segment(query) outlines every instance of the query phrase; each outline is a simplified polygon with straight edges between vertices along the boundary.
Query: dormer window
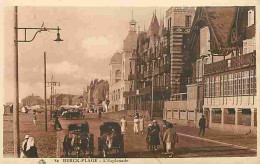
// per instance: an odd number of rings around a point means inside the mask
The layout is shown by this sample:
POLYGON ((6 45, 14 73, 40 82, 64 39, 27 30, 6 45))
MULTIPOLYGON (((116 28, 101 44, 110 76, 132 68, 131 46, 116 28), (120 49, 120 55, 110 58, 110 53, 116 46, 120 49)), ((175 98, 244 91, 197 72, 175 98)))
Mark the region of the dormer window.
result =
POLYGON ((255 24, 254 19, 254 10, 249 10, 248 13, 248 27, 252 26, 251 25, 255 24))

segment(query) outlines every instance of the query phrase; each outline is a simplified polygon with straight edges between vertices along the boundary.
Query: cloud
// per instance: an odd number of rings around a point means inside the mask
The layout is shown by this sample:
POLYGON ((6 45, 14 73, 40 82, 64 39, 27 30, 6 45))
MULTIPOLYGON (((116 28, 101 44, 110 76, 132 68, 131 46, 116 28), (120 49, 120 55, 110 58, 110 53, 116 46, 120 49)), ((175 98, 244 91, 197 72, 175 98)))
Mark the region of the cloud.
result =
POLYGON ((61 61, 63 62, 57 63, 47 64, 47 71, 55 74, 71 75, 72 75, 77 72, 79 72, 80 68, 78 65, 70 63, 71 62, 65 61, 61 61))
POLYGON ((111 56, 117 51, 118 51, 120 47, 120 43, 116 42, 115 43, 113 39, 110 35, 106 37, 102 36, 93 37, 95 36, 85 38, 82 42, 82 46, 86 51, 85 56, 91 58, 99 59, 103 59, 107 58, 111 56))

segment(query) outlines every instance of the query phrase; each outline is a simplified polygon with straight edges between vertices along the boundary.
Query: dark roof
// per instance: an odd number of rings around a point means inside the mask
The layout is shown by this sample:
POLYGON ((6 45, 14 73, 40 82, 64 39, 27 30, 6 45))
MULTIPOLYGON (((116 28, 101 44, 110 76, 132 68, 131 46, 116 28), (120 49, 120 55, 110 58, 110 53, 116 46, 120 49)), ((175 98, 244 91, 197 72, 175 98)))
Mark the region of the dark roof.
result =
POLYGON ((203 9, 205 10, 207 14, 208 20, 213 31, 215 35, 217 40, 220 45, 221 46, 225 45, 228 41, 229 37, 229 34, 233 24, 234 19, 236 15, 236 7, 204 7, 203 9))

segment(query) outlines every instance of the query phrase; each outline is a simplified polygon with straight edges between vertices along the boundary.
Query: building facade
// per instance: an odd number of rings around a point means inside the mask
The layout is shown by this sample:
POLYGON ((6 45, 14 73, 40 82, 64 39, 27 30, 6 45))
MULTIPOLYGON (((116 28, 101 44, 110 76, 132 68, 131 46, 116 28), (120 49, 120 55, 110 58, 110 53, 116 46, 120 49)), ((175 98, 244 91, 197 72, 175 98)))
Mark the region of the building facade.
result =
POLYGON ((192 20, 194 16, 195 10, 194 8, 176 8, 172 7, 166 11, 166 26, 164 23, 164 19, 159 23, 155 12, 153 15, 149 29, 147 32, 138 32, 137 47, 132 54, 130 79, 131 83, 130 91, 125 93, 126 100, 128 105, 127 109, 134 110, 144 111, 146 115, 158 117, 162 117, 165 101, 169 100, 174 97, 174 94, 184 92, 186 88, 185 86, 188 82, 188 78, 184 72, 185 52, 187 35, 190 30, 192 20))
POLYGON ((196 12, 189 38, 188 47, 188 52, 187 71, 191 72, 190 77, 191 82, 187 87, 186 98, 182 99, 166 102, 166 108, 164 114, 165 118, 183 123, 197 126, 197 122, 204 112, 209 127, 224 130, 233 131, 237 133, 251 131, 256 132, 256 108, 255 104, 256 90, 255 62, 256 58, 255 43, 255 7, 198 7, 196 12))
POLYGON ((108 111, 113 112, 118 111, 125 110, 125 103, 126 105, 125 99, 122 94, 126 91, 129 91, 130 87, 130 81, 128 81, 128 79, 130 72, 130 60, 131 54, 134 48, 136 48, 137 33, 136 32, 136 22, 133 18, 129 23, 130 28, 128 34, 125 39, 124 42, 123 47, 123 51, 120 53, 118 52, 113 55, 110 61, 110 73, 109 94, 109 102, 108 111))

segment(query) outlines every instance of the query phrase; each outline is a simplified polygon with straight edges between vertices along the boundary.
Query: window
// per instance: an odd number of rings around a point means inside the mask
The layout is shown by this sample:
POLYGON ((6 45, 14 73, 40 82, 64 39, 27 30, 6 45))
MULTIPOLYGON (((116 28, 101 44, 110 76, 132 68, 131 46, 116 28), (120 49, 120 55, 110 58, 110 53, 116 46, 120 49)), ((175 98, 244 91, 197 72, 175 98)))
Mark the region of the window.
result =
POLYGON ((228 94, 228 75, 224 75, 224 89, 223 87, 224 91, 224 96, 227 96, 228 94))
POLYGON ((254 10, 249 10, 248 13, 248 27, 254 24, 254 10))
POLYGON ((234 83, 234 95, 235 97, 238 93, 238 87, 237 80, 238 82, 237 77, 237 72, 236 74, 235 72, 233 81, 234 83))
POLYGON ((206 78, 205 89, 205 97, 209 97, 209 78, 206 78))
POLYGON ((249 71, 245 71, 243 72, 242 73, 242 94, 245 95, 249 95, 249 86, 250 88, 249 83, 249 71))
POLYGON ((242 85, 241 72, 239 72, 237 76, 239 77, 237 77, 238 79, 238 95, 242 95, 242 85))
POLYGON ((168 21, 168 28, 171 28, 171 18, 169 18, 168 21))
POLYGON ((250 95, 255 95, 256 93, 256 83, 255 70, 251 70, 250 73, 250 95))
POLYGON ((185 18, 185 27, 191 27, 191 16, 189 15, 188 14, 185 18))
POLYGON ((217 76, 215 79, 215 96, 218 97, 220 96, 220 76, 217 76))
POLYGON ((215 97, 214 86, 214 77, 211 77, 210 80, 210 89, 209 87, 210 91, 209 89, 210 97, 215 97))
POLYGON ((233 74, 228 74, 228 96, 232 96, 233 94, 233 74))

